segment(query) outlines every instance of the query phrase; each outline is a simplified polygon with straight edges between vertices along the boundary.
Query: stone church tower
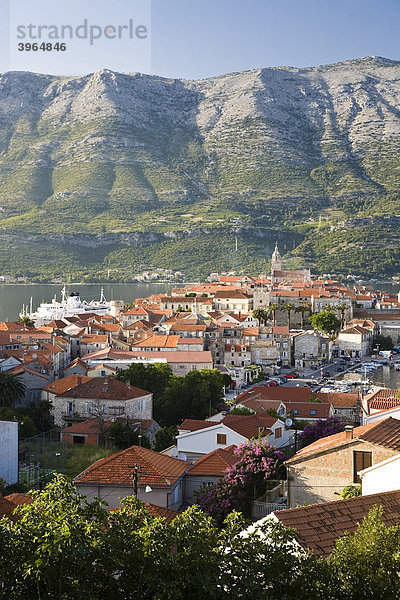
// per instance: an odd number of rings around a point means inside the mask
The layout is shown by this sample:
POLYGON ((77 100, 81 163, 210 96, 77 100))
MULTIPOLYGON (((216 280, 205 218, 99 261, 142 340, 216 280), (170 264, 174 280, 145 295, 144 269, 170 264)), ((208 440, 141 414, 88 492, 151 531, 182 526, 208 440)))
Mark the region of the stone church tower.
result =
POLYGON ((277 241, 276 243, 275 249, 272 255, 271 264, 271 274, 273 274, 275 270, 276 271, 281 271, 282 269, 282 259, 278 249, 277 241))

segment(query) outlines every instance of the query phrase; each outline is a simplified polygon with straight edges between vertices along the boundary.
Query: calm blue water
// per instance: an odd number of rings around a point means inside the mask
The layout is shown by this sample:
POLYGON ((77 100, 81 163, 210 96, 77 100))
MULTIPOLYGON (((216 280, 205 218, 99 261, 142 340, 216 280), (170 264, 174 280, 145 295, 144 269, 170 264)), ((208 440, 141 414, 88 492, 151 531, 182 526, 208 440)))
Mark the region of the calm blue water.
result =
MULTIPOLYGON (((29 304, 31 296, 34 311, 41 302, 50 302, 56 293, 57 301, 61 301, 61 293, 62 285, 18 285, 0 284, 0 321, 7 320, 17 320, 23 304, 29 304)), ((172 284, 138 284, 95 284, 67 285, 67 290, 80 292, 81 299, 89 301, 93 299, 99 300, 100 296, 100 289, 104 286, 104 293, 107 300, 123 300, 127 302, 132 302, 135 298, 144 297, 157 293, 169 293, 173 287, 178 287, 172 284)))

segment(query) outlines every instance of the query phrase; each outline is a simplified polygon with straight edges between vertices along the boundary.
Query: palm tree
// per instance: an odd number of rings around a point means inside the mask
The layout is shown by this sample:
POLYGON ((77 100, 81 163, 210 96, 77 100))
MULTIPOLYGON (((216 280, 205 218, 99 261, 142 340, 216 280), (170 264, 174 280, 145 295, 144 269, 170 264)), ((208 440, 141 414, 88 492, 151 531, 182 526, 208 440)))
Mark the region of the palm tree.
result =
POLYGON ((340 320, 340 327, 342 330, 344 323, 344 319, 345 311, 346 311, 348 307, 346 303, 342 302, 336 306, 336 310, 340 313, 341 322, 340 320))
POLYGON ((272 314, 273 318, 273 326, 277 325, 276 324, 276 312, 279 308, 279 305, 275 303, 270 303, 267 309, 268 311, 268 313, 272 314))
POLYGON ((295 308, 295 313, 300 313, 301 325, 301 329, 305 328, 304 327, 304 319, 305 313, 309 311, 309 307, 306 305, 300 305, 295 308))
POLYGON ((8 371, 0 371, 0 407, 11 407, 19 400, 24 396, 25 392, 25 386, 19 378, 18 376, 8 371))
POLYGON ((286 311, 288 315, 288 327, 290 331, 291 319, 291 314, 295 309, 295 307, 293 303, 287 302, 283 305, 283 309, 286 310, 286 311))
POLYGON ((257 308, 252 311, 252 316, 258 321, 259 325, 264 324, 264 325, 268 322, 269 314, 267 310, 261 308, 257 308))
POLYGON ((19 322, 28 328, 34 328, 34 321, 27 316, 26 316, 19 318, 19 322))

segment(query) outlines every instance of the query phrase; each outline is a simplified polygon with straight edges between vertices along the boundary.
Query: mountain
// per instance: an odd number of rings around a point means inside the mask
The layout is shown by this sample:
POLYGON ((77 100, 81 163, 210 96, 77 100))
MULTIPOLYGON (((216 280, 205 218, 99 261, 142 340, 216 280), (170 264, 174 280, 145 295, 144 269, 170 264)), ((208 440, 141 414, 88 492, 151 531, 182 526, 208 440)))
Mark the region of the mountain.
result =
POLYGON ((83 77, 61 77, 23 72, 7 72, 0 77, 0 273, 26 274, 38 278, 68 274, 73 278, 102 279, 109 268, 112 278, 125 278, 150 266, 179 269, 194 278, 218 269, 244 269, 254 273, 267 270, 276 239, 289 265, 307 264, 316 272, 336 272, 364 274, 397 274, 400 270, 400 157, 400 63, 377 56, 313 68, 264 68, 196 81, 177 80, 139 74, 120 74, 105 69, 83 77))

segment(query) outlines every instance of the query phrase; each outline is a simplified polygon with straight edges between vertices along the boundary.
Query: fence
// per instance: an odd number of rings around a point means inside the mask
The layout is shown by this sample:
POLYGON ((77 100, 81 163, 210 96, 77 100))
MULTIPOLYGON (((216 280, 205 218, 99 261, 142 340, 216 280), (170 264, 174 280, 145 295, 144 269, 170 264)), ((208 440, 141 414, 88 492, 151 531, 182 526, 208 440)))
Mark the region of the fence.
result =
POLYGON ((67 463, 67 447, 65 443, 60 441, 58 430, 54 429, 33 437, 21 440, 19 444, 19 483, 25 484, 29 487, 40 487, 52 478, 53 473, 63 471, 67 463))
POLYGON ((260 519, 274 511, 283 510, 287 508, 285 504, 276 502, 272 502, 279 497, 284 497, 286 489, 286 481, 281 480, 276 486, 271 489, 266 491, 263 495, 253 502, 252 511, 252 517, 256 520, 260 519))
POLYGON ((252 509, 252 516, 254 520, 258 520, 264 517, 273 512, 287 509, 287 506, 283 504, 254 501, 252 509))

